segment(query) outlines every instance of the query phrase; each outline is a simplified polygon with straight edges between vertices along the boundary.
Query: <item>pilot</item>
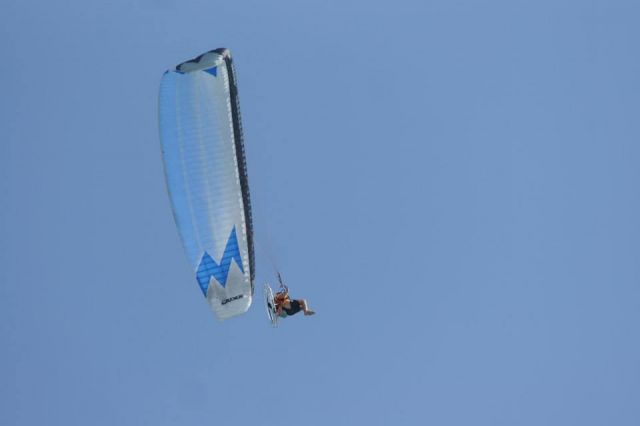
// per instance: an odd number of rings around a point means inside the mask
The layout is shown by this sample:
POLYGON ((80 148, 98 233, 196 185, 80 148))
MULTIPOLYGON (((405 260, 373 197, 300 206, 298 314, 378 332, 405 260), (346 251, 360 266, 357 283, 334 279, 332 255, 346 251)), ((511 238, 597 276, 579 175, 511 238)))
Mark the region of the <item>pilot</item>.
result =
POLYGON ((273 299, 276 306, 276 313, 278 316, 283 318, 294 315, 303 310, 305 317, 316 314, 313 310, 309 309, 307 302, 303 299, 290 299, 289 294, 288 287, 281 282, 281 290, 277 292, 273 299))

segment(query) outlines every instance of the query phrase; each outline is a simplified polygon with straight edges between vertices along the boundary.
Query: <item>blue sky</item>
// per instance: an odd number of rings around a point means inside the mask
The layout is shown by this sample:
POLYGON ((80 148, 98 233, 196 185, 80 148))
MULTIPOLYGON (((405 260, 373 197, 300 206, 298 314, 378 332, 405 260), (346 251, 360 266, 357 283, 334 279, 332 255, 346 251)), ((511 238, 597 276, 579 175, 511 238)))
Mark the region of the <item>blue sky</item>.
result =
POLYGON ((308 425, 637 425, 640 421, 640 225, 640 98, 639 3, 630 1, 261 1, 241 2, 146 0, 102 3, 93 1, 51 2, 7 0, 0 7, 0 127, 0 425, 273 425, 303 421, 308 425), (307 298, 319 315, 286 319, 276 331, 269 326, 259 298, 246 315, 219 324, 210 313, 182 251, 165 188, 158 137, 157 92, 162 71, 205 51, 222 46, 232 49, 237 69, 256 233, 258 286, 274 277, 269 257, 278 265, 296 296, 307 298))

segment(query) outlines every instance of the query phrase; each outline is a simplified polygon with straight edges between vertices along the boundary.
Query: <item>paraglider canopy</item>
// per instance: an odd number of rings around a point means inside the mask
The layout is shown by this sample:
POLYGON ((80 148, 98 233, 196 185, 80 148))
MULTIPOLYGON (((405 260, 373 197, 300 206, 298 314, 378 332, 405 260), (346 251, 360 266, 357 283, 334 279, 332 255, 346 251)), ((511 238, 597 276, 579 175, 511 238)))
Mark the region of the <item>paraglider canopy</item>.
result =
POLYGON ((188 258, 200 288, 218 319, 224 319, 244 313, 251 306, 255 268, 251 208, 237 87, 236 75, 229 50, 223 48, 209 51, 164 73, 160 86, 159 109, 160 131, 166 181, 176 223, 188 258))

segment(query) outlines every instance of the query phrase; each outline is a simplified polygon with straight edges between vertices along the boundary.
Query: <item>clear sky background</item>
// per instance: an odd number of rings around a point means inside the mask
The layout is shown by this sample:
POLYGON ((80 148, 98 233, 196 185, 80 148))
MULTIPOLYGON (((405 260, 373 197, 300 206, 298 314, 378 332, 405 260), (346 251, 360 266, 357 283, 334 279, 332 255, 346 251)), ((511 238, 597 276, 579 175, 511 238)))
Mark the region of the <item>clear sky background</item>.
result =
POLYGON ((111 2, 2 0, 0 16, 0 424, 5 425, 307 425, 639 425, 640 418, 640 2, 619 0, 451 1, 232 1, 146 0, 111 2), (307 298, 319 314, 310 318, 296 316, 270 328, 259 291, 248 314, 220 323, 209 310, 186 261, 173 220, 164 181, 157 122, 158 84, 165 69, 216 47, 230 47, 236 61, 257 241, 257 288, 274 278, 269 256, 282 271, 295 296, 307 298))

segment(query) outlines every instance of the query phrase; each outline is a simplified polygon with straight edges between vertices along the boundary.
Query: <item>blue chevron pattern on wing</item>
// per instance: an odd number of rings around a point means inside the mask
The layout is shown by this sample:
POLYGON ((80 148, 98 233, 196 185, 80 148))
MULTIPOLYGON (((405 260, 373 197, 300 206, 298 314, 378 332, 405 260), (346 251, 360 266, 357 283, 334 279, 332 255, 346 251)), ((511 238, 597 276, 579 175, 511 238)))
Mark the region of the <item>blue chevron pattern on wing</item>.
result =
POLYGON ((203 293, 206 296, 211 277, 214 277, 221 286, 225 288, 232 261, 233 259, 244 274, 239 247, 237 239, 235 225, 227 242, 223 255, 219 264, 205 251, 198 266, 196 274, 198 282, 203 293))

